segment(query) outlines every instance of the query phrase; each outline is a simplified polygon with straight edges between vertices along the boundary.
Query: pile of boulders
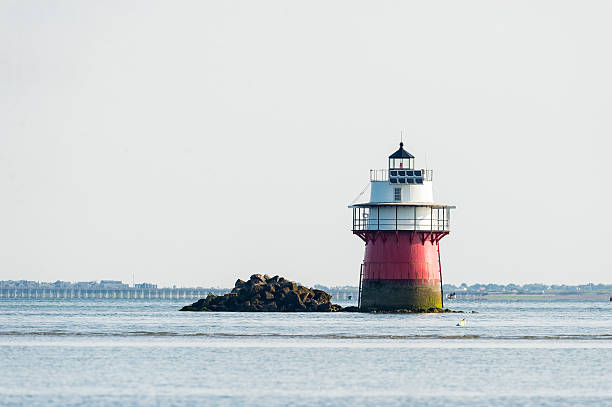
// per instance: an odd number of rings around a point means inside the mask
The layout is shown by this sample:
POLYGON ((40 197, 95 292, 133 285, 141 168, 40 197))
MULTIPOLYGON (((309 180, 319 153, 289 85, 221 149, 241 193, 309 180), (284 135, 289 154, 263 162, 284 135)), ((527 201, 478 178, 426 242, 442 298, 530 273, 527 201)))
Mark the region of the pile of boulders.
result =
POLYGON ((342 307, 331 303, 331 295, 321 290, 315 289, 310 289, 279 276, 270 277, 269 275, 253 274, 248 281, 238 279, 232 291, 222 296, 217 296, 211 293, 206 297, 182 308, 181 311, 222 311, 245 312, 333 312, 342 310, 342 307))

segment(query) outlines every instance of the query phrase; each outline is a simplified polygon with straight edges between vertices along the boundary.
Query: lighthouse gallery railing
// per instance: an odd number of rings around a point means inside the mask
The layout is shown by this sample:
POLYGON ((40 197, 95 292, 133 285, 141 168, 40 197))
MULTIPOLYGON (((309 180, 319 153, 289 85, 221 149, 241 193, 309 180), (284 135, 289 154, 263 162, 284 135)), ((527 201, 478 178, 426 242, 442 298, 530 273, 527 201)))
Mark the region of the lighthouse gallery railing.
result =
POLYGON ((433 231, 450 232, 450 207, 445 206, 441 207, 429 207, 425 206, 421 207, 415 206, 405 207, 399 206, 390 206, 381 212, 381 206, 363 207, 353 207, 353 231, 411 231, 433 231), (428 209, 424 215, 422 211, 417 211, 417 208, 424 209, 428 209), (408 208, 410 209, 400 211, 399 208, 408 208), (383 213, 387 211, 387 216, 383 217, 383 213), (388 215, 391 211, 391 216, 388 215))

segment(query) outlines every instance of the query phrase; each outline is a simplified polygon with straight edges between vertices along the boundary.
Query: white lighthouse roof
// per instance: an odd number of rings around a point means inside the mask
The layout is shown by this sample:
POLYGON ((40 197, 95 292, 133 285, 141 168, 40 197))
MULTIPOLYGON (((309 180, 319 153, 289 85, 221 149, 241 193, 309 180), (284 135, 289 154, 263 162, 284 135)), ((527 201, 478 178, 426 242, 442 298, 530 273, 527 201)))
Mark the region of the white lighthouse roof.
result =
POLYGON ((362 203, 350 205, 349 208, 356 208, 384 206, 407 206, 422 207, 443 208, 447 208, 454 209, 457 207, 452 205, 439 203, 425 202, 369 202, 367 203, 362 203))

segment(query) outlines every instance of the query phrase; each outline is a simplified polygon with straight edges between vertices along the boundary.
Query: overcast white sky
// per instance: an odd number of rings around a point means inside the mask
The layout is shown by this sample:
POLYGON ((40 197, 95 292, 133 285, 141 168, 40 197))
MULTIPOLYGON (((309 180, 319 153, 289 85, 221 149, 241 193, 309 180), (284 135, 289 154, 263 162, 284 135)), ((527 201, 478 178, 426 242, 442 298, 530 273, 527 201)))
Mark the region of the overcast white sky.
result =
POLYGON ((605 1, 306 1, 0 1, 0 279, 66 280, 133 279, 171 285, 227 286, 256 272, 278 274, 309 284, 357 284, 364 245, 351 231, 351 211, 347 207, 368 181, 369 168, 384 168, 404 129, 406 149, 417 157, 417 166, 433 168, 436 200, 457 205, 452 234, 441 242, 444 282, 560 283, 611 282, 610 236, 612 97, 612 3, 605 1))

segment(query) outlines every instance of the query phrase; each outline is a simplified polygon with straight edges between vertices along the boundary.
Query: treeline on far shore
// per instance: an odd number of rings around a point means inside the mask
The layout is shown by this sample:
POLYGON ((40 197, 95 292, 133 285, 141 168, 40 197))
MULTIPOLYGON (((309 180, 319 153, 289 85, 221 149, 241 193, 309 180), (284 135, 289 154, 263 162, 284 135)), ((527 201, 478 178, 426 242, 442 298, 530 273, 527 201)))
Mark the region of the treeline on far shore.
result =
MULTIPOLYGON (((601 296, 605 295, 612 296, 612 284, 597 284, 591 283, 579 285, 550 285, 538 283, 521 284, 484 284, 478 283, 470 285, 463 283, 459 285, 449 284, 443 284, 443 290, 444 294, 448 294, 455 293, 458 297, 489 296, 513 296, 522 295, 555 296, 559 297, 564 296, 572 296, 586 297, 596 295, 601 296)), ((315 288, 329 292, 346 291, 353 291, 358 290, 358 287, 350 286, 337 286, 331 287, 320 285, 315 285, 315 288)))
POLYGON ((612 296, 612 284, 597 284, 591 283, 580 285, 549 285, 538 283, 533 283, 520 285, 511 283, 506 285, 500 284, 480 284, 478 283, 470 285, 464 283, 457 286, 450 284, 444 284, 443 289, 445 293, 451 292, 477 294, 475 293, 524 294, 536 294, 565 295, 588 294, 598 294, 610 293, 612 296))

